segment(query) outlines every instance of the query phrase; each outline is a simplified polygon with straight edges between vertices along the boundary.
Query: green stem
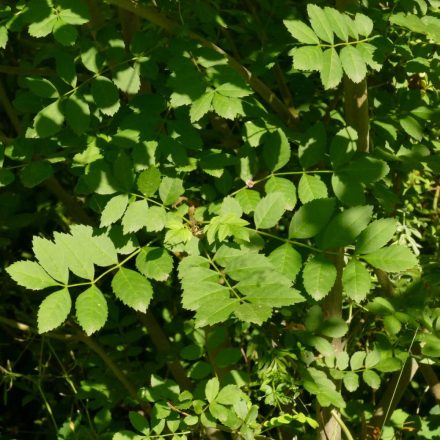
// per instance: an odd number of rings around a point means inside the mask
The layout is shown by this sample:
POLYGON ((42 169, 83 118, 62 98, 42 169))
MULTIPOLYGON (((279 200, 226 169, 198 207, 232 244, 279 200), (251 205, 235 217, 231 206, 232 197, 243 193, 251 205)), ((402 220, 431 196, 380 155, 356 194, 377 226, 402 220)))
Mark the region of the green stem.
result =
POLYGON ((354 440, 354 439, 348 428, 338 413, 338 412, 333 409, 331 412, 332 415, 336 421, 338 423, 345 434, 347 438, 347 440, 354 440))

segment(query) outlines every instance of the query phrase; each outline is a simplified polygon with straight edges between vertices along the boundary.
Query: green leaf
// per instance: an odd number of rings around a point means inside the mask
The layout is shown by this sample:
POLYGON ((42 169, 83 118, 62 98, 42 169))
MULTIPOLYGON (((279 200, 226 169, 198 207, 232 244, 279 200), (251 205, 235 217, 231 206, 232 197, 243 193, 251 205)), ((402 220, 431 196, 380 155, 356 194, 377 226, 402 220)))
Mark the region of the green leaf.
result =
POLYGON ((346 126, 337 132, 336 136, 333 139, 330 146, 330 157, 332 164, 335 169, 348 162, 353 155, 356 151, 357 147, 356 142, 358 138, 357 132, 351 126, 346 126))
POLYGON ((349 392, 353 392, 357 390, 359 386, 359 375, 351 371, 344 373, 343 382, 345 387, 349 392))
POLYGON ((356 254, 368 254, 378 250, 387 244, 393 237, 397 229, 398 223, 396 219, 380 219, 371 223, 359 236, 356 243, 356 254))
POLYGON ((148 436, 150 432, 149 427, 149 423, 147 419, 145 417, 138 413, 134 411, 130 411, 129 414, 129 418, 130 422, 135 429, 140 432, 148 436))
POLYGON ((330 24, 333 31, 339 39, 347 43, 349 39, 349 32, 346 20, 343 14, 341 14, 338 10, 329 7, 325 7, 324 10, 326 16, 330 24))
POLYGON ((333 45, 334 37, 331 23, 329 21, 323 9, 314 4, 307 4, 307 11, 313 29, 317 36, 322 40, 333 45))
POLYGON ((276 307, 281 307, 295 304, 304 300, 297 290, 291 288, 289 278, 283 276, 277 271, 262 272, 250 274, 241 280, 235 287, 252 303, 265 306, 276 307))
POLYGON ((282 245, 277 248, 268 256, 269 260, 278 271, 284 275, 292 281, 294 281, 302 266, 302 259, 301 254, 294 249, 289 243, 287 243, 282 245))
POLYGON ((298 195, 300 200, 304 204, 313 200, 328 197, 328 193, 326 184, 322 181, 320 177, 306 174, 303 174, 300 180, 298 187, 298 195))
POLYGON ((244 189, 236 194, 235 198, 239 203, 242 209, 245 214, 249 214, 254 211, 256 207, 261 199, 260 195, 257 191, 253 190, 244 189))
POLYGON ((352 161, 348 164, 340 169, 338 169, 338 173, 342 173, 350 178, 354 179, 366 184, 373 183, 382 179, 389 173, 390 168, 385 161, 368 156, 364 156, 360 158, 352 161))
POLYGON ((56 41, 65 46, 70 46, 74 44, 78 36, 78 33, 75 27, 67 23, 63 20, 59 18, 54 25, 53 31, 53 35, 56 41))
POLYGON ((139 91, 141 83, 139 73, 137 69, 130 66, 124 65, 117 68, 113 73, 113 81, 116 86, 123 92, 129 94, 135 94, 139 91))
POLYGON ((159 189, 159 195, 162 201, 166 205, 170 205, 177 201, 177 200, 184 192, 183 181, 178 178, 173 178, 165 176, 160 184, 159 189))
POLYGON ((213 109, 217 114, 223 118, 231 120, 235 119, 239 114, 243 114, 243 110, 242 105, 240 99, 236 98, 227 97, 219 93, 214 93, 212 104, 213 109))
POLYGON ((239 83, 225 82, 220 85, 221 86, 216 87, 215 92, 222 95, 226 97, 235 98, 242 98, 251 95, 253 92, 245 82, 240 79, 239 83))
POLYGON ((308 129, 300 141, 299 150, 298 149, 299 160, 303 168, 308 168, 320 162, 324 156, 327 150, 327 138, 325 126, 322 122, 317 122, 308 129))
POLYGON ((303 276, 304 287, 309 295, 316 300, 319 300, 325 297, 330 291, 336 280, 337 273, 336 268, 333 263, 323 256, 318 255, 307 261, 304 267, 303 276))
POLYGON ((373 21, 367 16, 360 13, 356 13, 354 20, 357 32, 361 35, 367 37, 370 35, 373 29, 373 21))
POLYGON ((76 300, 76 316, 80 325, 86 333, 89 336, 102 328, 107 320, 108 312, 107 303, 105 298, 101 291, 94 285, 93 285, 78 296, 76 300))
POLYGON ((101 214, 101 218, 100 227, 108 226, 114 223, 122 217, 127 207, 128 203, 128 196, 124 194, 120 194, 111 198, 107 203, 104 209, 101 214))
POLYGON ((309 26, 302 22, 298 20, 286 20, 288 19, 282 21, 291 35, 301 43, 310 44, 319 44, 319 40, 317 36, 314 32, 309 26))
POLYGON ((31 23, 28 29, 30 35, 37 38, 45 37, 51 33, 55 24, 57 20, 57 16, 50 13, 51 14, 43 18, 39 21, 35 21, 31 23))
POLYGON ((267 194, 273 193, 277 192, 283 194, 285 199, 285 203, 284 208, 287 210, 292 210, 295 206, 297 201, 296 190, 295 186, 290 180, 274 176, 267 180, 265 186, 265 190, 267 194))
POLYGON ((276 269, 267 257, 261 254, 253 253, 248 253, 226 259, 226 273, 235 280, 241 280, 249 277, 253 277, 255 273, 270 272, 276 271, 276 269))
POLYGON ((65 250, 58 245, 49 240, 34 236, 32 241, 33 251, 39 263, 48 274, 56 280, 64 284, 68 284, 69 273, 67 264, 65 258, 65 250))
POLYGON ((155 167, 153 166, 141 172, 138 178, 137 182, 137 186, 140 192, 142 192, 146 197, 150 197, 154 195, 159 188, 161 181, 161 176, 160 171, 155 167))
POLYGON ((273 192, 275 193, 270 193, 263 197, 258 204, 255 209, 254 216, 254 221, 257 229, 266 229, 274 227, 278 223, 285 211, 285 195, 280 192, 273 192))
POLYGON ((154 247, 144 247, 138 255, 136 259, 136 267, 142 274, 148 278, 151 278, 158 281, 166 281, 168 278, 173 268, 173 259, 164 248, 154 247))
POLYGON ((321 237, 320 244, 323 249, 329 249, 347 245, 352 243, 355 239, 367 226, 371 218, 373 211, 373 207, 368 205, 366 206, 359 206, 347 209, 333 218, 323 232, 321 237))
POLYGON ((399 333, 401 329, 402 325, 401 323, 395 316, 391 315, 386 315, 383 320, 384 324, 384 327, 387 333, 391 335, 395 335, 399 333))
POLYGON ((87 240, 78 240, 69 234, 59 233, 55 232, 54 234, 55 244, 61 248, 64 249, 66 261, 69 268, 73 273, 81 278, 92 280, 94 277, 94 267, 93 262, 90 258, 89 255, 84 252, 84 246, 86 250, 88 246, 87 240))
POLYGON ((380 381, 380 376, 375 372, 371 370, 364 370, 362 374, 364 382, 372 388, 375 389, 379 389, 381 380, 380 381))
MULTIPOLYGON (((343 319, 334 317, 336 318, 330 318, 323 321, 318 330, 319 333, 324 336, 334 338, 338 338, 342 337, 347 334, 348 329, 348 325, 343 319)), ((347 357, 347 367, 348 365, 348 355, 347 357)), ((341 353, 338 355, 340 356, 343 354, 341 353)))
POLYGON ((50 137, 57 133, 61 130, 64 120, 64 115, 61 109, 60 103, 59 99, 44 108, 35 116, 34 121, 34 127, 39 137, 43 138, 50 137))
POLYGON ((75 133, 80 134, 84 133, 88 128, 90 124, 90 111, 89 106, 85 100, 81 98, 78 94, 74 94, 69 96, 65 103, 65 115, 67 124, 70 126, 75 133))
POLYGON ((373 266, 386 272, 401 272, 412 268, 418 264, 417 257, 406 247, 402 245, 395 245, 383 248, 368 254, 361 257, 373 266))
POLYGON ((33 93, 37 96, 45 98, 59 98, 59 93, 57 89, 53 83, 47 79, 39 77, 26 77, 25 83, 33 93))
POLYGON ((288 53, 293 56, 293 65, 294 69, 305 71, 321 71, 323 64, 323 53, 322 49, 318 46, 307 46, 303 47, 295 48, 288 53))
POLYGON ((48 287, 54 286, 58 284, 55 280, 50 277, 38 263, 30 261, 18 261, 9 266, 6 270, 13 280, 19 285, 32 290, 41 290, 48 287))
POLYGON ((344 71, 349 78, 355 83, 359 83, 366 77, 367 71, 365 63, 361 54, 353 45, 348 45, 343 47, 339 54, 340 60, 344 71))
POLYGON ((28 188, 32 188, 38 185, 44 181, 48 178, 53 174, 53 170, 52 166, 48 161, 40 161, 32 162, 24 167, 20 173, 20 179, 23 185, 28 188))
POLYGON ((135 271, 121 267, 113 279, 111 284, 113 291, 117 298, 121 300, 126 305, 137 311, 144 313, 146 312, 153 295, 153 290, 149 281, 142 275, 135 271))
POLYGON ((376 71, 380 71, 382 67, 382 63, 377 60, 377 56, 375 56, 376 48, 376 47, 368 43, 363 42, 356 45, 356 48, 361 55, 365 63, 370 67, 376 71))
POLYGON ((371 288, 371 276, 369 272, 362 263, 352 258, 345 267, 343 271, 342 282, 344 291, 347 296, 358 303, 365 299, 371 288))
POLYGON ((209 325, 211 326, 220 322, 225 322, 234 311, 238 304, 238 300, 236 299, 227 298, 223 299, 214 297, 210 302, 206 302, 198 308, 196 315, 196 327, 198 328, 203 327, 209 325))
POLYGON ((212 402, 216 397, 218 395, 220 386, 219 384, 219 380, 215 377, 214 377, 207 382, 205 388, 205 396, 208 402, 212 402))
POLYGON ((364 362, 366 356, 366 352, 364 351, 357 351, 351 356, 350 363, 350 368, 355 371, 355 370, 359 370, 363 368, 364 362))
POLYGON ((416 119, 411 116, 407 116, 399 119, 399 122, 404 131, 410 136, 417 140, 417 141, 421 141, 423 138, 423 129, 420 124, 416 119))
POLYGON ((59 4, 61 8, 59 12, 59 16, 67 23, 74 25, 81 25, 86 23, 90 21, 90 15, 87 4, 84 0, 76 0, 74 3, 70 0, 58 0, 58 4, 59 4))
POLYGON ((38 312, 38 333, 41 334, 52 330, 60 326, 66 319, 69 314, 71 307, 71 298, 68 290, 66 288, 53 293, 46 297, 40 305, 38 312))
POLYGON ((335 199, 331 198, 326 199, 315 199, 303 205, 293 216, 289 228, 289 238, 310 238, 316 236, 325 226, 329 221, 335 209, 335 199))
POLYGON ((210 91, 204 94, 199 98, 192 102, 190 113, 190 119, 192 123, 196 122, 199 120, 207 113, 211 110, 211 106, 214 96, 214 91, 210 91))
POLYGON ((73 87, 75 87, 77 83, 77 78, 76 74, 75 63, 73 55, 67 52, 61 51, 57 51, 55 56, 56 62, 56 71, 58 76, 66 83, 73 87))
POLYGON ((145 227, 148 232, 158 232, 164 229, 166 222, 166 212, 164 207, 160 206, 154 206, 149 208, 147 217, 145 221, 145 227))
POLYGON ((8 41, 8 32, 6 27, 5 26, 1 26, 0 29, 0 48, 5 49, 8 41))
POLYGON ((282 168, 289 162, 291 155, 291 151, 289 142, 283 130, 279 129, 275 131, 265 133, 262 138, 263 146, 263 157, 267 165, 271 171, 276 171, 282 168))
POLYGON ((237 318, 242 321, 256 324, 261 325, 271 317, 273 309, 272 306, 267 306, 259 304, 249 303, 243 303, 238 305, 234 310, 234 313, 237 318))
POLYGON ((98 76, 92 80, 91 86, 91 90, 93 98, 95 103, 102 113, 108 116, 113 116, 118 110, 120 106, 119 95, 118 91, 116 87, 111 80, 103 76, 98 76))
POLYGON ((75 252, 79 252, 82 247, 82 257, 99 266, 103 267, 112 265, 118 262, 116 249, 111 239, 105 235, 99 235, 93 236, 93 230, 90 226, 82 225, 72 225, 71 230, 72 242, 75 242, 76 247, 75 252))
POLYGON ((336 88, 342 80, 343 72, 341 61, 335 49, 331 48, 324 51, 323 56, 323 63, 322 68, 320 73, 321 79, 323 85, 326 90, 336 88))
POLYGON ((145 226, 146 222, 149 212, 149 208, 148 203, 144 200, 139 200, 129 204, 122 219, 123 232, 126 234, 130 232, 137 232, 145 226))
POLYGON ((358 179, 348 177, 343 174, 336 173, 331 176, 331 182, 333 191, 336 196, 341 202, 345 206, 352 207, 366 204, 365 191, 364 186, 360 183, 358 179))

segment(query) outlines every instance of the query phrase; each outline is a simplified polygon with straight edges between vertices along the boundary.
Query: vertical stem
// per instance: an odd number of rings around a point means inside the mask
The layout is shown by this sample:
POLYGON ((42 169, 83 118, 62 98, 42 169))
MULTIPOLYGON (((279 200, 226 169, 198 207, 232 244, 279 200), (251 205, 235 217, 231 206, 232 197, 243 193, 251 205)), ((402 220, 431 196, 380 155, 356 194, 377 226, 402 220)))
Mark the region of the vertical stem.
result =
MULTIPOLYGON (((354 128, 358 134, 357 149, 362 152, 368 152, 369 148, 369 124, 368 101, 367 82, 364 80, 357 84, 353 83, 349 78, 345 76, 343 82, 344 110, 346 123, 354 128)), ((323 303, 323 310, 326 318, 342 318, 342 273, 344 265, 344 249, 338 249, 336 257, 332 257, 337 270, 337 279, 333 288, 323 303)), ((340 440, 342 436, 341 425, 338 423, 339 413, 335 408, 321 408, 319 420, 321 427, 317 437, 321 440, 340 440)), ((356 7, 358 4, 358 0, 336 0, 336 6, 340 11, 344 11, 347 7, 356 7)), ((344 348, 341 338, 335 338, 331 342, 336 353, 344 348)), ((340 388, 340 383, 336 381, 336 386, 340 388)))

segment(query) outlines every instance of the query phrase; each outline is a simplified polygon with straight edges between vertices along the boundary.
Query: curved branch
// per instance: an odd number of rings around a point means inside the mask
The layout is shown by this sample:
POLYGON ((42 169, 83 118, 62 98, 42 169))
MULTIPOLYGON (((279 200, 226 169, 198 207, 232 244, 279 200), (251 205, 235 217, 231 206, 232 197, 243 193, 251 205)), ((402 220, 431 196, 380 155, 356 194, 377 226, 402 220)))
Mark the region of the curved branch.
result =
MULTIPOLYGON (((272 109, 287 125, 293 125, 298 117, 298 113, 292 108, 287 107, 271 89, 244 66, 220 47, 196 33, 190 31, 185 33, 192 39, 220 54, 226 58, 230 67, 236 71, 250 86, 272 109)), ((184 30, 179 24, 169 19, 163 15, 155 8, 142 5, 129 0, 104 0, 108 3, 117 6, 143 18, 171 33, 176 33, 184 30)))

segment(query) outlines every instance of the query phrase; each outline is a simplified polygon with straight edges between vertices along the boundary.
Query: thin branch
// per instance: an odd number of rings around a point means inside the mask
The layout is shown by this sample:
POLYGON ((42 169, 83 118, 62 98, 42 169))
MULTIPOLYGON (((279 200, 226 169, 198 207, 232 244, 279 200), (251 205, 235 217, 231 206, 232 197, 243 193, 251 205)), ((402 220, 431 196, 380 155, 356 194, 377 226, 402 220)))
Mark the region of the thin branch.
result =
MULTIPOLYGON (((186 35, 206 47, 209 48, 225 57, 230 67, 236 71, 250 86, 256 93, 260 95, 263 99, 287 125, 293 125, 298 117, 297 112, 293 109, 289 109, 267 85, 254 75, 234 58, 214 43, 191 31, 187 31, 186 35)), ((155 8, 142 5, 129 0, 104 0, 108 3, 131 12, 145 19, 171 33, 184 32, 183 26, 167 18, 159 11, 155 8)))

